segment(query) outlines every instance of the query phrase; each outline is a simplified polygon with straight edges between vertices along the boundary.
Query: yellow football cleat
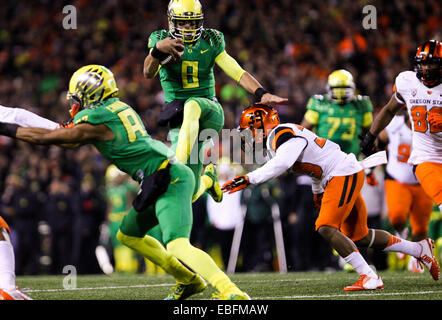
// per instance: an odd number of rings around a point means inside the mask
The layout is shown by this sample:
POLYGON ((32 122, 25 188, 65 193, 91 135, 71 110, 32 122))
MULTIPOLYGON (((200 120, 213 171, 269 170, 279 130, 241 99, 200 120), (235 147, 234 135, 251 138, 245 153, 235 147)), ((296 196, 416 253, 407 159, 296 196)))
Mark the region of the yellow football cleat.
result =
POLYGON ((227 293, 223 294, 219 292, 216 292, 212 294, 212 299, 215 300, 251 300, 250 296, 244 292, 238 293, 239 292, 231 293, 227 293))
POLYGON ((163 300, 182 300, 186 299, 192 295, 202 292, 207 286, 206 282, 198 275, 196 273, 192 281, 188 284, 182 284, 178 283, 173 287, 171 293, 163 300))
POLYGON ((215 166, 211 163, 206 166, 204 171, 204 175, 208 176, 213 182, 212 186, 208 189, 207 190, 207 191, 211 197, 212 197, 215 202, 221 202, 223 198, 223 193, 221 189, 221 187, 218 180, 217 173, 215 166))

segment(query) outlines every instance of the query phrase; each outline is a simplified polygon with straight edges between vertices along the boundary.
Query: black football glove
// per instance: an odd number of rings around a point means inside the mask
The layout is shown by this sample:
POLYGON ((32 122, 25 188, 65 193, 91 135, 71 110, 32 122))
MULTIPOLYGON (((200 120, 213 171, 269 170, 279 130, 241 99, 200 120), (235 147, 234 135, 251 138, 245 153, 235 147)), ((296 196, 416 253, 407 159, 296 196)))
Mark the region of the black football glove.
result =
POLYGON ((362 137, 362 140, 360 144, 360 149, 362 153, 366 156, 370 156, 371 154, 375 153, 375 147, 374 143, 376 139, 376 136, 372 134, 368 131, 365 136, 362 137))

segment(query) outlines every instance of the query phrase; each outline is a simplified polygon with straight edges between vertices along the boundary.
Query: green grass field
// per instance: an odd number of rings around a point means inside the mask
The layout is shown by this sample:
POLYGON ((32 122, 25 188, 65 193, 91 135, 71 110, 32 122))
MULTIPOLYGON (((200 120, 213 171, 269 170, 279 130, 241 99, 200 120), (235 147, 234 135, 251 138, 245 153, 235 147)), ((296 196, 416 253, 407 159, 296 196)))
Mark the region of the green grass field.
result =
MULTIPOLYGON (((343 287, 354 283, 358 278, 357 273, 337 272, 294 272, 285 274, 271 273, 239 273, 230 276, 234 282, 255 300, 415 300, 442 300, 442 281, 434 281, 428 272, 421 274, 414 274, 406 271, 386 272, 379 272, 384 282, 385 289, 376 291, 344 292, 343 287)), ((63 284, 67 282, 65 275, 57 276, 29 276, 17 277, 17 285, 34 299, 39 300, 161 300, 168 294, 170 289, 174 284, 173 278, 166 275, 144 275, 140 274, 132 275, 116 274, 111 276, 101 275, 78 275, 75 289, 64 289, 63 284)), ((196 300, 209 300, 214 289, 209 286, 205 291, 190 298, 196 300)))

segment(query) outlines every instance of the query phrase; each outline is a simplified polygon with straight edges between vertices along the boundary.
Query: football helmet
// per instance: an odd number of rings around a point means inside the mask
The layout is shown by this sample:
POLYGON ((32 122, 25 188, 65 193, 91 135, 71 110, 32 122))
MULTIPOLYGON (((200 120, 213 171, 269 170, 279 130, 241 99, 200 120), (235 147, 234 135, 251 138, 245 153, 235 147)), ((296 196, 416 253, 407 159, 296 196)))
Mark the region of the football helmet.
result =
POLYGON ((327 91, 330 99, 337 104, 342 105, 349 103, 350 101, 354 99, 355 88, 355 84, 351 73, 343 69, 333 71, 329 76, 327 84, 327 91))
POLYGON ((414 59, 415 69, 417 78, 422 81, 425 86, 432 87, 436 86, 441 83, 442 65, 441 63, 442 59, 442 42, 435 40, 429 40, 420 45, 417 49, 414 59))
POLYGON ((71 106, 70 113, 73 118, 78 112, 84 108, 88 108, 93 103, 104 101, 108 98, 116 96, 118 92, 115 79, 112 72, 106 67, 99 65, 89 65, 81 67, 72 76, 69 83, 69 89, 67 94, 67 98, 71 106))
POLYGON ((182 38, 185 43, 192 43, 196 41, 200 38, 203 28, 203 15, 201 2, 197 0, 172 0, 169 2, 167 15, 168 15, 169 30, 173 38, 182 38), (184 23, 190 23, 190 29, 185 28, 184 23))
POLYGON ((257 103, 248 107, 241 113, 239 129, 241 131, 248 129, 251 130, 252 136, 256 144, 257 143, 263 143, 269 131, 275 127, 280 124, 280 121, 278 113, 276 109, 270 106, 262 104, 257 103))

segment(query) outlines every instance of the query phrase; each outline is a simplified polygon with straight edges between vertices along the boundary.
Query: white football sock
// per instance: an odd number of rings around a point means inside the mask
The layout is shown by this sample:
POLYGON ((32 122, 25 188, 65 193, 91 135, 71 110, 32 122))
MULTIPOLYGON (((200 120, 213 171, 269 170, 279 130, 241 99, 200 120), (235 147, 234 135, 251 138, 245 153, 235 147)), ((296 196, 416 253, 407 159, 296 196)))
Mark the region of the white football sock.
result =
POLYGON ((15 266, 14 253, 13 248, 10 242, 6 241, 0 241, 0 288, 8 290, 12 290, 16 288, 15 281, 15 266))
POLYGON ((346 262, 350 264, 358 273, 358 274, 363 275, 363 274, 376 279, 378 278, 377 274, 370 267, 363 257, 359 252, 360 251, 355 251, 343 258, 346 262))
POLYGON ((401 252, 402 253, 416 257, 420 257, 420 255, 422 251, 422 247, 418 242, 414 242, 398 238, 399 237, 391 236, 390 242, 387 246, 383 251, 401 252))

